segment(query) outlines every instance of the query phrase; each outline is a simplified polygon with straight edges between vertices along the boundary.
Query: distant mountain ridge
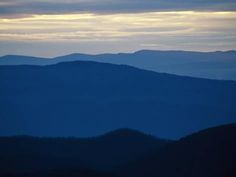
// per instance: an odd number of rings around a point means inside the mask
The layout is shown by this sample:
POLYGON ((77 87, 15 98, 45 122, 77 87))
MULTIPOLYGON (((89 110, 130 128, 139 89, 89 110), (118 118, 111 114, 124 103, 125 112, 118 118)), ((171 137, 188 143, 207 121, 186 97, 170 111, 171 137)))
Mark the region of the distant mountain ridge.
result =
POLYGON ((236 82, 232 81, 223 81, 193 78, 153 72, 139 69, 124 65, 118 65, 94 62, 87 62, 77 61, 45 66, 0 66, 0 135, 15 135, 24 134, 36 136, 77 136, 84 137, 96 135, 114 129, 125 127, 141 130, 163 138, 174 139, 198 130, 212 126, 228 123, 236 122, 236 112, 235 108, 236 102, 236 82))
POLYGON ((93 61, 109 63, 116 64, 125 64, 143 69, 173 74, 196 77, 215 79, 232 80, 236 80, 236 51, 227 51, 205 52, 179 51, 162 51, 143 50, 132 53, 104 54, 91 55, 87 54, 78 54, 76 53, 68 55, 52 58, 46 58, 34 57, 11 55, 0 57, 0 65, 49 65, 58 63, 62 62, 75 61, 93 61))

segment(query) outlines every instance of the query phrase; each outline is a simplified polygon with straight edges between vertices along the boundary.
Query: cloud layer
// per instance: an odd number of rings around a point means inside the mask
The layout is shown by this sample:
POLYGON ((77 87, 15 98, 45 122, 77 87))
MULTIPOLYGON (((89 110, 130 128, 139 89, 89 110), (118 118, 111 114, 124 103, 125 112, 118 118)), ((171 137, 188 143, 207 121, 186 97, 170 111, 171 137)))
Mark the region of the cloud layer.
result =
MULTIPOLYGON (((236 12, 205 12, 183 11, 177 11, 173 12, 149 12, 141 13, 107 14, 93 14, 89 13, 57 15, 34 15, 30 17, 10 19, 0 19, 0 46, 4 51, 14 50, 18 47, 10 47, 5 44, 16 43, 23 45, 25 43, 33 43, 35 44, 44 43, 44 49, 51 49, 50 45, 63 45, 61 54, 80 51, 82 45, 88 47, 81 52, 94 53, 98 53, 111 51, 111 47, 117 51, 130 51, 144 48, 155 49, 173 49, 196 50, 208 50, 233 49, 236 45, 236 12), (105 46, 102 50, 97 46, 105 46)), ((30 45, 23 50, 31 51, 30 45)))
POLYGON ((11 19, 0 19, 1 24, 0 33, 0 40, 11 40, 26 41, 30 40, 39 41, 55 41, 72 40, 89 41, 110 40, 114 41, 118 40, 142 38, 167 38, 179 36, 184 38, 197 36, 207 38, 211 37, 224 38, 236 36, 236 12, 204 12, 182 11, 177 12, 159 12, 120 14, 108 14, 104 15, 90 14, 78 14, 56 15, 33 15, 32 17, 11 19))
POLYGON ((27 0, 26 0, 0 0, 0 55, 9 54, 20 54, 44 56, 52 56, 75 52, 95 53, 112 52, 128 52, 145 48, 150 49, 195 50, 207 51, 212 50, 228 50, 235 49, 236 43, 236 0, 27 0))
POLYGON ((19 17, 26 16, 34 14, 57 14, 80 13, 110 13, 108 14, 117 13, 127 13, 140 12, 163 11, 177 11, 179 10, 184 11, 188 10, 199 11, 236 11, 236 0, 173 0, 129 0, 131 1, 123 0, 61 0, 9 0, 2 0, 0 3, 0 15, 8 17, 19 17))

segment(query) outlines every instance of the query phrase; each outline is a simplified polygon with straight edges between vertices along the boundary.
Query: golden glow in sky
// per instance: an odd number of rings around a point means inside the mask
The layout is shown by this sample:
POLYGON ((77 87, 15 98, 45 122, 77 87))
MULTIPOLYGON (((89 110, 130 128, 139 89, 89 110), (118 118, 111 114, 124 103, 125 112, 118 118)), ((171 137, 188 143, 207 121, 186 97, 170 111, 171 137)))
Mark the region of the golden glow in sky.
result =
POLYGON ((77 41, 112 40, 112 41, 121 40, 150 37, 154 38, 173 37, 188 36, 193 37, 216 36, 224 38, 234 36, 236 35, 236 12, 205 12, 183 11, 176 12, 158 12, 146 13, 102 15, 88 14, 76 14, 54 15, 35 15, 26 18, 4 19, 5 18, 0 19, 0 40, 12 40, 25 41, 29 40, 46 41, 56 40, 61 41, 73 40, 77 41))
MULTIPOLYGON (((171 11, 169 12, 157 12, 135 13, 105 14, 81 13, 76 14, 44 15, 33 15, 25 17, 9 18, 0 17, 0 47, 4 48, 4 44, 18 42, 39 44, 44 42, 46 48, 52 43, 57 43, 56 45, 67 43, 75 43, 83 46, 84 43, 90 46, 103 45, 105 48, 95 50, 92 46, 90 50, 82 50, 82 52, 93 53, 99 53, 106 52, 106 46, 110 47, 109 51, 131 51, 145 48, 152 49, 170 49, 203 50, 223 50, 234 49, 236 45, 236 12, 232 11, 209 12, 187 11, 171 11), (113 50, 110 50, 114 44, 113 50)), ((69 53, 77 49, 73 46, 73 50, 64 51, 64 53, 69 53)), ((65 44, 65 49, 71 47, 65 44)))

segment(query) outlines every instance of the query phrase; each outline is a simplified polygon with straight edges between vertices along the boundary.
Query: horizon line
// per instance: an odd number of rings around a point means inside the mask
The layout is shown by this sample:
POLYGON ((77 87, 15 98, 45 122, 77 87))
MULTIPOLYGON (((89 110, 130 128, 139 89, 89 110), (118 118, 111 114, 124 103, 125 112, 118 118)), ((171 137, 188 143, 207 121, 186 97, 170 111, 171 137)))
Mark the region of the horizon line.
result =
POLYGON ((68 53, 60 55, 58 55, 51 57, 47 57, 36 55, 18 54, 11 54, 1 55, 0 58, 12 56, 25 57, 29 57, 45 59, 54 59, 59 57, 63 57, 66 56, 79 54, 82 55, 89 55, 93 56, 102 55, 111 55, 128 54, 134 54, 140 52, 175 52, 184 52, 201 53, 215 53, 219 52, 221 53, 236 52, 236 49, 228 50, 211 50, 207 51, 193 50, 186 50, 182 49, 178 50, 170 50, 152 49, 139 49, 141 50, 136 50, 128 52, 107 52, 95 53, 77 52, 68 53))

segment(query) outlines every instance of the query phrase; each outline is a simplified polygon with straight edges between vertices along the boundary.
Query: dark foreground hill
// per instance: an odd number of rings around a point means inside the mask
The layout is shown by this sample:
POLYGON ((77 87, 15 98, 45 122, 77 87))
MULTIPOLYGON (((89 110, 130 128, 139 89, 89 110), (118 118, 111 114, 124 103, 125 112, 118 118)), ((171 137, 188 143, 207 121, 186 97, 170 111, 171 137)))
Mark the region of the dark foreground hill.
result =
POLYGON ((157 177, 235 177, 236 171, 236 138, 236 123, 208 129, 193 134, 174 142, 156 139, 152 136, 148 136, 136 131, 125 129, 110 133, 103 136, 89 139, 63 138, 45 138, 23 137, 0 137, 0 177, 99 177, 157 177), (118 163, 120 164, 114 168, 109 168, 110 164, 118 163), (100 164, 105 165, 101 168, 100 164))
MULTIPOLYGON (((19 174, 17 175, 27 174, 48 173, 52 175, 59 175, 64 173, 68 175, 75 173, 76 175, 86 173, 90 174, 91 169, 101 171, 106 170, 110 170, 114 168, 130 162, 146 154, 158 150, 172 141, 158 139, 152 136, 143 134, 143 133, 137 131, 126 129, 119 129, 121 130, 114 131, 98 137, 81 139, 77 138, 38 138, 25 136, 17 137, 0 137, 0 176, 6 174, 10 175, 19 174)), ((95 172, 91 172, 93 175, 95 172)))
POLYGON ((118 174, 122 177, 181 177, 235 177, 236 173, 236 124, 232 124, 214 128, 211 128, 194 134, 181 139, 171 144, 151 155, 146 157, 139 161, 125 168, 119 170, 118 174))
POLYGON ((96 170, 85 168, 79 168, 75 169, 71 168, 68 168, 64 169, 57 169, 41 171, 35 171, 20 173, 15 172, 9 173, 1 173, 0 171, 0 177, 114 177, 116 176, 112 176, 109 172, 103 172, 96 170))
POLYGON ((236 82, 232 81, 222 81, 184 77, 147 71, 123 65, 119 65, 91 62, 71 62, 54 65, 46 66, 0 66, 0 135, 25 135, 40 136, 75 136, 84 137, 97 135, 115 129, 125 127, 136 129, 162 137, 170 139, 177 138, 198 130, 209 127, 226 123, 231 123, 236 121, 236 82))
POLYGON ((133 53, 106 54, 93 55, 81 54, 73 54, 52 58, 40 58, 23 56, 11 55, 0 57, 0 65, 21 65, 25 64, 32 65, 47 65, 54 64, 62 62, 75 61, 93 61, 109 63, 118 64, 124 64, 158 72, 162 72, 187 76, 208 78, 215 79, 236 80, 236 51, 214 52, 201 52, 179 51, 159 51, 143 50, 133 53))

